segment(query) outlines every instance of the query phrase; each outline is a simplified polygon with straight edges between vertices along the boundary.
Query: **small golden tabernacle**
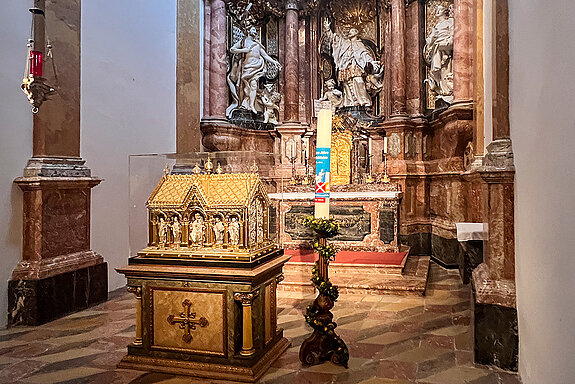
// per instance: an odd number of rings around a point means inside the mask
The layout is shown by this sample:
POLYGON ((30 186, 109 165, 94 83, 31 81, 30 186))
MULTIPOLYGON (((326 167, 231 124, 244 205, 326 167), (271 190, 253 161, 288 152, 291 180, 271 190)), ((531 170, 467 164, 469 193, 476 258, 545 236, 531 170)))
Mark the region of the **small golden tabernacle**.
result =
POLYGON ((257 174, 253 173, 223 174, 215 173, 206 174, 165 175, 153 192, 147 202, 149 225, 149 246, 138 253, 138 257, 147 258, 175 258, 253 261, 277 249, 277 245, 270 240, 269 227, 269 211, 270 203, 265 186, 257 174))

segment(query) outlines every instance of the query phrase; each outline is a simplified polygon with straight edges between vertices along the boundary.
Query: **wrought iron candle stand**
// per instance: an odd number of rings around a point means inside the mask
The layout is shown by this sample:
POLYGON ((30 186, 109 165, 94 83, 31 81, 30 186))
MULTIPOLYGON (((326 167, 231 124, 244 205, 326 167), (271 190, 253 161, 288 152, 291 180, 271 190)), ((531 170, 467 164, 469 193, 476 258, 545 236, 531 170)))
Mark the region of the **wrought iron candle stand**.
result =
POLYGON ((332 308, 339 295, 338 288, 330 282, 328 272, 329 262, 335 260, 336 250, 334 246, 327 243, 327 239, 336 236, 339 231, 339 224, 333 219, 319 219, 311 216, 304 219, 303 225, 315 231, 316 237, 311 246, 318 255, 318 259, 314 266, 311 280, 318 292, 318 296, 313 303, 307 308, 305 318, 307 323, 314 329, 313 334, 302 343, 299 353, 299 359, 305 365, 315 365, 328 361, 348 368, 349 352, 345 342, 334 332, 337 325, 333 320, 332 308))

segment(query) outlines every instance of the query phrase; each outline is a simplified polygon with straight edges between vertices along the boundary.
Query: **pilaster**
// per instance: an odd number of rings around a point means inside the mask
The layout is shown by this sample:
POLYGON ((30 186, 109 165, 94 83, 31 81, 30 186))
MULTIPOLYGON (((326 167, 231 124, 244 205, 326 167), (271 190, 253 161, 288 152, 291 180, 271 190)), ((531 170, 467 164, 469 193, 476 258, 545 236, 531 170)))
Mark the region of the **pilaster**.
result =
MULTIPOLYGON (((52 32, 50 43, 54 46, 55 70, 45 70, 47 81, 56 87, 56 94, 40 108, 39 112, 34 116, 33 155, 19 178, 14 181, 23 190, 23 242, 22 259, 14 270, 9 285, 8 325, 38 325, 107 299, 107 265, 101 256, 90 249, 90 215, 91 189, 103 180, 91 176, 91 171, 80 157, 80 87, 81 5, 79 0, 35 0, 34 6, 46 11, 46 29, 52 32)), ((36 34, 36 46, 45 47, 42 34, 36 34)), ((39 24, 35 28, 45 28, 39 24)))

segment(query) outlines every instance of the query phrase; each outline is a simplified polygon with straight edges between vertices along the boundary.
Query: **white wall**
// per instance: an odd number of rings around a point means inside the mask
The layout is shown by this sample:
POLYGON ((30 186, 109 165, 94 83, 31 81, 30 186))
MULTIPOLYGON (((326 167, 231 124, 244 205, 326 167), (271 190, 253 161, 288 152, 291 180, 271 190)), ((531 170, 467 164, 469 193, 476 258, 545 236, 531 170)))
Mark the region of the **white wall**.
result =
POLYGON ((31 14, 27 11, 34 3, 30 0, 25 1, 2 1, 0 16, 0 327, 4 327, 7 320, 7 284, 13 270, 21 257, 22 229, 22 191, 12 182, 15 178, 21 176, 27 160, 32 155, 32 115, 28 101, 20 89, 20 85, 23 77, 26 54, 26 46, 30 31, 31 14))
POLYGON ((516 261, 520 346, 520 372, 524 384, 569 384, 575 382, 575 284, 575 168, 575 63, 575 2, 571 0, 555 0, 543 2, 510 1, 511 132, 516 160, 516 261))
POLYGON ((92 250, 101 253, 109 265, 109 285, 110 291, 126 284, 125 278, 114 271, 115 267, 126 265, 129 252, 129 199, 128 154, 175 152, 175 79, 176 57, 176 0, 151 0, 129 1, 107 0, 82 1, 82 127, 81 154, 94 175, 106 179, 92 191, 92 250))

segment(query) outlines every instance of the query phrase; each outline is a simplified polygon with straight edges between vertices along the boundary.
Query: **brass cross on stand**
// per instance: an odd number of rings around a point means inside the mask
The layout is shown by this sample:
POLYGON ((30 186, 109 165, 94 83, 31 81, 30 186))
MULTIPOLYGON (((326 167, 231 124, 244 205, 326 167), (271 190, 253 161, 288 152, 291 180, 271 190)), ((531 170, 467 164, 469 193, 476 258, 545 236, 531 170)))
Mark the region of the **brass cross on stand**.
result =
POLYGON ((182 303, 186 311, 180 313, 179 317, 175 317, 174 315, 168 315, 167 321, 172 325, 179 324, 179 328, 185 330, 182 339, 187 343, 191 342, 193 338, 190 331, 196 329, 196 324, 202 327, 206 327, 209 323, 205 317, 201 317, 198 321, 195 320, 196 316, 196 313, 191 313, 192 302, 186 298, 182 303))

